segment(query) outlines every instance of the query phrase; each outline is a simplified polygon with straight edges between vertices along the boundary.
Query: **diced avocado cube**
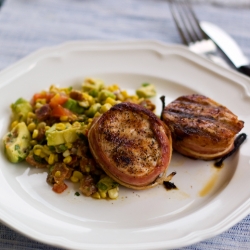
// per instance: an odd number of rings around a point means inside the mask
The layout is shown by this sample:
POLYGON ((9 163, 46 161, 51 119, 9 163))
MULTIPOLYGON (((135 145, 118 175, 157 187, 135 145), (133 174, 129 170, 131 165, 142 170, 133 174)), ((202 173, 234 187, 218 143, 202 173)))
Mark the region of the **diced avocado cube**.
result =
POLYGON ((27 156, 29 152, 30 148, 31 135, 25 123, 24 122, 20 122, 9 132, 4 136, 3 140, 5 151, 5 152, 9 161, 15 163, 23 161, 27 156))
POLYGON ((118 189, 119 191, 118 183, 117 183, 112 179, 109 177, 107 176, 100 179, 97 184, 98 192, 100 196, 100 198, 104 198, 104 199, 108 197, 111 199, 116 199, 118 196, 118 189))
POLYGON ((105 192, 118 186, 118 182, 117 184, 114 180, 107 176, 104 177, 98 181, 97 186, 98 190, 101 192, 105 192))
POLYGON ((143 83, 141 88, 140 88, 136 90, 136 94, 141 98, 150 98, 155 96, 156 94, 155 86, 152 84, 147 83, 143 83))
POLYGON ((102 80, 89 78, 85 80, 82 86, 83 92, 91 92, 92 94, 96 92, 94 91, 98 91, 102 89, 104 85, 104 84, 102 80))
POLYGON ((32 107, 30 103, 24 99, 23 98, 19 98, 15 103, 11 104, 11 108, 12 110, 14 120, 16 120, 20 122, 22 121, 26 121, 28 113, 32 111, 32 107))
POLYGON ((58 144, 57 150, 58 148, 59 152, 63 152, 67 150, 68 148, 64 145, 66 144, 60 144, 59 146, 58 144))
POLYGON ((99 92, 99 89, 93 89, 88 92, 90 96, 91 95, 93 97, 97 97, 99 92))
POLYGON ((106 104, 102 105, 99 111, 100 113, 104 113, 109 110, 112 106, 112 105, 108 103, 104 103, 106 104))
POLYGON ((75 113, 80 114, 82 114, 84 112, 84 108, 80 106, 76 100, 69 98, 64 104, 63 106, 68 109, 75 113))
POLYGON ((65 129, 61 130, 56 130, 57 124, 55 124, 46 131, 45 136, 46 134, 47 144, 49 146, 55 146, 66 143, 71 143, 75 142, 78 138, 77 132, 80 128, 80 125, 79 127, 75 126, 73 126, 69 123, 64 123, 65 125, 65 129))
POLYGON ((95 113, 98 112, 101 107, 101 104, 100 103, 96 103, 94 104, 86 111, 86 115, 91 118, 94 117, 95 113))
POLYGON ((116 95, 113 93, 105 89, 104 89, 100 91, 98 95, 98 101, 101 103, 107 99, 109 97, 113 99, 116 99, 116 95))
POLYGON ((82 107, 85 108, 89 108, 90 105, 89 102, 90 101, 84 100, 82 102, 81 100, 78 104, 82 107))

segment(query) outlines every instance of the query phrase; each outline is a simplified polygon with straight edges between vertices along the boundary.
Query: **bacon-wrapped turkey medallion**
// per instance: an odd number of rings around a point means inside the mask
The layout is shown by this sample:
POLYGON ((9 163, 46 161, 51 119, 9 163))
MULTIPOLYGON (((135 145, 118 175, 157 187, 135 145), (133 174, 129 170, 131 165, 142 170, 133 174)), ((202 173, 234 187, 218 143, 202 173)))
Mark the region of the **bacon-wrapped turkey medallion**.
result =
POLYGON ((172 144, 171 133, 167 126, 151 111, 140 105, 126 102, 116 105, 93 122, 88 134, 89 143, 91 151, 95 159, 109 176, 122 185, 134 189, 144 189, 156 186, 164 181, 167 168, 170 162, 172 153, 172 144))
POLYGON ((173 149, 182 154, 192 158, 210 160, 219 158, 230 152, 234 147, 234 143, 235 135, 244 127, 244 122, 238 119, 239 118, 227 108, 207 97, 202 95, 194 94, 179 97, 164 108, 162 114, 162 119, 171 130, 173 142, 173 149))

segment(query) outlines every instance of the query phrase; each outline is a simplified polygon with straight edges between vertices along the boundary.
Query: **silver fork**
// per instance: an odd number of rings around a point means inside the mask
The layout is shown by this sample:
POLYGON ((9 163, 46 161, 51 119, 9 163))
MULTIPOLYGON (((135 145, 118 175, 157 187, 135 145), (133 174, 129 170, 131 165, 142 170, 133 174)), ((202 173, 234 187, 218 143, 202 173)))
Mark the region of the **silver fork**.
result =
POLYGON ((222 58, 220 53, 217 47, 213 41, 204 33, 200 26, 199 21, 196 16, 188 0, 169 0, 169 4, 171 12, 179 33, 182 39, 184 44, 188 46, 190 50, 211 60, 225 67, 229 67, 226 61, 222 58))

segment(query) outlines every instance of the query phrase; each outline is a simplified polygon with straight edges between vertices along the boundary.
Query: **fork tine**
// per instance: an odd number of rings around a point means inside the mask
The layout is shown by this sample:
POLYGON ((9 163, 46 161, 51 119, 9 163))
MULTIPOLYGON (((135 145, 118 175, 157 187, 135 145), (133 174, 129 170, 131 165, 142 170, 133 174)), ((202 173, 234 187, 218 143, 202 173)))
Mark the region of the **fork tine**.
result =
POLYGON ((185 1, 178 1, 170 0, 170 9, 176 25, 183 41, 186 44, 194 43, 203 39, 207 39, 208 38, 200 27, 199 22, 190 4, 191 3, 184 0, 185 1))
POLYGON ((192 22, 190 22, 190 19, 188 10, 183 2, 184 1, 176 1, 177 4, 176 5, 177 8, 181 19, 184 27, 190 39, 190 42, 195 43, 199 38, 194 31, 192 24, 192 22))
POLYGON ((183 14, 184 12, 185 18, 186 23, 188 23, 188 29, 189 31, 192 35, 192 42, 195 42, 203 39, 203 38, 200 34, 200 30, 197 28, 199 25, 198 21, 191 8, 190 3, 185 2, 187 1, 183 1, 181 2, 182 10, 183 14))
POLYGON ((177 28, 180 35, 182 39, 184 44, 188 45, 189 44, 189 40, 191 39, 187 38, 187 37, 183 30, 181 24, 180 26, 179 16, 177 16, 176 11, 173 6, 174 3, 173 0, 170 0, 170 10, 172 15, 177 28))
POLYGON ((186 9, 189 13, 188 17, 190 18, 190 23, 191 21, 194 25, 193 27, 195 34, 196 32, 197 38, 198 36, 200 40, 203 39, 208 39, 208 37, 201 28, 199 21, 195 14, 190 2, 188 1, 184 1, 185 6, 186 4, 186 9))

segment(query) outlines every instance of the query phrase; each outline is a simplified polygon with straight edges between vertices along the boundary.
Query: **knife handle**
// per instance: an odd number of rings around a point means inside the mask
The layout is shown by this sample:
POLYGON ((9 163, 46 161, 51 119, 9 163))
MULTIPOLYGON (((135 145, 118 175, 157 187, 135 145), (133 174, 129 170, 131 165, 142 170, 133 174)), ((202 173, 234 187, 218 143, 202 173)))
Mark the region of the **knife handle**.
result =
POLYGON ((247 66, 241 66, 238 70, 242 73, 248 76, 250 76, 250 65, 245 65, 247 66))

